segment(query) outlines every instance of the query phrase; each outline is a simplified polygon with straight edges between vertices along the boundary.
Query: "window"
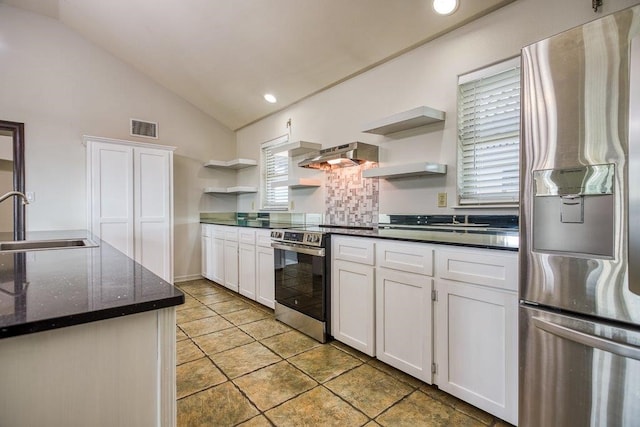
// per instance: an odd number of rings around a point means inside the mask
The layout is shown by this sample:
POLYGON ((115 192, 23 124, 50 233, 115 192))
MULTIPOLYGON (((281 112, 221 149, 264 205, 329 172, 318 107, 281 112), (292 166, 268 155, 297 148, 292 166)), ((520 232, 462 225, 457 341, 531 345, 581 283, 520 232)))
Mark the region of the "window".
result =
POLYGON ((288 188, 285 183, 288 179, 289 167, 289 156, 279 154, 280 149, 289 140, 286 135, 264 143, 261 148, 262 152, 262 209, 273 210, 282 210, 288 208, 288 188))
POLYGON ((499 203, 517 203, 519 199, 519 135, 520 113, 520 61, 519 57, 478 71, 460 76, 458 83, 458 196, 460 205, 499 203))

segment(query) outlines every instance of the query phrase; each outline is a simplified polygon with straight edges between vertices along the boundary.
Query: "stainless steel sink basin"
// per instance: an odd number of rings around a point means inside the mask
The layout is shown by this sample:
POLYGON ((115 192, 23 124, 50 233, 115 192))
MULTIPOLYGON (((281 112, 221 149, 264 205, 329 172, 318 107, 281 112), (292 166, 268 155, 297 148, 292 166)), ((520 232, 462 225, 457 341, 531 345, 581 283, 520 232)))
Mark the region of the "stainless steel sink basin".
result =
POLYGON ((40 240, 10 241, 4 242, 0 242, 0 252, 7 252, 30 251, 41 250, 62 249, 79 248, 96 247, 99 245, 89 239, 76 238, 71 239, 62 239, 40 240))

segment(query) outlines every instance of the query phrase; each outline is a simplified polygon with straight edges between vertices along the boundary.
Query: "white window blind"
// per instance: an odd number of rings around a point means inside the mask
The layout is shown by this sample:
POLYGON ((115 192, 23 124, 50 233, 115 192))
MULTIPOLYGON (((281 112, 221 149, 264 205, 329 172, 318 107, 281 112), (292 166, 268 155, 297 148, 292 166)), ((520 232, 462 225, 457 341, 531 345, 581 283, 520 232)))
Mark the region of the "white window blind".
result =
POLYGON ((278 155, 280 147, 288 142, 288 136, 284 136, 262 144, 262 209, 269 210, 280 210, 288 208, 288 188, 286 184, 289 172, 289 157, 286 155, 278 155))
POLYGON ((459 204, 517 203, 519 199, 519 136, 520 114, 520 58, 515 58, 485 69, 459 77, 458 88, 458 190, 459 204))

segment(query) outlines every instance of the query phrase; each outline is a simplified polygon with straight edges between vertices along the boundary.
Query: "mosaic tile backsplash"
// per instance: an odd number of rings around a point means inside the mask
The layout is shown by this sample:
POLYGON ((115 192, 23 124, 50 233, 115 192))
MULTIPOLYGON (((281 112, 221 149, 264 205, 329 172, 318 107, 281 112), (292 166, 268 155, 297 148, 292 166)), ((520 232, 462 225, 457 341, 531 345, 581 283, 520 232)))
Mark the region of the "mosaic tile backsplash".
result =
POLYGON ((379 205, 379 178, 362 178, 362 171, 377 166, 374 164, 366 164, 358 166, 337 168, 327 172, 326 183, 326 204, 325 223, 339 225, 350 225, 369 226, 376 225, 378 221, 379 205))

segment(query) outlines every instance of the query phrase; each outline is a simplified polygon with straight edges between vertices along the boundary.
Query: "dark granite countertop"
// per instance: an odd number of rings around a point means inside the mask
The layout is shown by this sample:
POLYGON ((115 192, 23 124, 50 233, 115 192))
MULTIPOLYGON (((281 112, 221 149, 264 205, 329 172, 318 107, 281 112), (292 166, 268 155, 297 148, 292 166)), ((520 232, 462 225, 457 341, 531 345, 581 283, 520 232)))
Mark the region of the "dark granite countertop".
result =
POLYGON ((378 228, 371 230, 355 230, 346 228, 326 228, 325 231, 331 234, 388 239, 406 241, 439 244, 481 248, 514 251, 518 251, 519 245, 519 234, 517 230, 507 229, 502 230, 496 229, 484 230, 452 229, 412 229, 390 228, 378 228))
POLYGON ((261 229, 278 229, 298 227, 303 227, 303 225, 297 224, 278 222, 267 221, 257 220, 228 220, 206 219, 200 219, 200 224, 222 225, 243 227, 261 229))
MULTIPOLYGON (((478 229, 458 227, 454 229, 442 227, 403 228, 399 227, 388 228, 384 226, 367 229, 359 229, 324 226, 320 230, 330 234, 387 239, 417 242, 461 246, 512 251, 518 251, 519 245, 519 233, 517 228, 501 228, 478 229)), ((244 223, 240 221, 200 221, 204 224, 211 224, 274 229, 305 229, 305 226, 278 223, 259 226, 244 223)), ((318 230, 317 226, 310 226, 311 229, 318 230)))
MULTIPOLYGON (((94 248, 76 248, 7 253, 0 253, 0 339, 112 318, 179 305, 184 302, 184 293, 143 267, 111 246, 101 241, 85 231, 27 232, 27 240, 73 238, 89 238, 100 245, 94 248)), ((13 240, 10 233, 0 233, 0 242, 13 240)))

